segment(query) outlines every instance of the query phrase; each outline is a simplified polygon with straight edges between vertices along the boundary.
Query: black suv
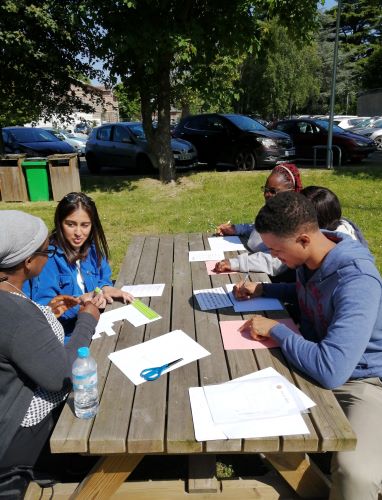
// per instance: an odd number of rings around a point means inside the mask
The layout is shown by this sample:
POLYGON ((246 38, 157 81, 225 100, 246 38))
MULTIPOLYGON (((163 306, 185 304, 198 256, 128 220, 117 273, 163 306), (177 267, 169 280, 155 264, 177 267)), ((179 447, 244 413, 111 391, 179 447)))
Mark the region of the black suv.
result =
POLYGON ((255 120, 247 116, 236 114, 220 114, 215 113, 190 116, 182 120, 176 128, 173 135, 179 138, 185 139, 193 144, 197 150, 199 162, 207 163, 213 166, 219 163, 233 164, 240 170, 251 170, 261 167, 273 166, 279 161, 294 158, 295 152, 292 141, 288 134, 281 132, 271 131, 255 120))

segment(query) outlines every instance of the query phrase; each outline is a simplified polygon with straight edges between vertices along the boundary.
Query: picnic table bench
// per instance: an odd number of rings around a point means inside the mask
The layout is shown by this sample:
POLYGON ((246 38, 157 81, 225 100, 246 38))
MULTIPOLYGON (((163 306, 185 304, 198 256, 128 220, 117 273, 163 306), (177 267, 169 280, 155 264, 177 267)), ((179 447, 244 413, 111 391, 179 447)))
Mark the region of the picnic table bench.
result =
MULTIPOLYGON (((226 481, 224 485, 215 479, 214 458, 216 454, 246 454, 261 453, 279 474, 273 473, 274 487, 266 480, 252 479, 246 498, 279 498, 285 481, 279 479, 280 475, 296 493, 288 498, 324 498, 328 490, 328 482, 309 459, 305 452, 322 452, 355 449, 356 438, 333 393, 324 389, 288 365, 279 348, 251 350, 224 350, 218 320, 244 319, 251 316, 234 313, 232 308, 201 312, 193 295, 193 290, 215 287, 241 280, 242 274, 208 276, 204 262, 188 262, 188 251, 209 249, 207 234, 177 234, 154 236, 136 236, 131 241, 116 283, 117 288, 127 284, 166 283, 162 296, 143 300, 162 316, 161 320, 136 328, 126 321, 121 321, 118 333, 92 341, 91 351, 98 364, 100 407, 97 416, 89 421, 74 417, 72 396, 69 397, 50 439, 52 453, 71 453, 101 455, 95 467, 79 485, 62 485, 63 490, 55 489, 55 494, 61 498, 109 498, 117 492, 132 498, 180 498, 192 492, 195 497, 209 493, 234 498, 242 484, 226 481), (317 404, 304 418, 311 434, 247 439, 235 439, 201 442, 195 440, 188 390, 191 387, 225 382, 269 366, 273 367, 308 395, 317 404), (175 370, 153 382, 135 386, 108 358, 109 353, 149 340, 175 329, 181 329, 207 349, 211 355, 175 370), (170 487, 167 482, 156 484, 152 482, 141 488, 139 495, 133 484, 124 482, 145 455, 186 454, 189 458, 189 477, 185 484, 178 481, 174 487, 178 493, 170 495, 170 487)), ((263 311, 269 318, 288 317, 287 311, 263 311)), ((269 281, 268 275, 251 272, 251 280, 269 281)))

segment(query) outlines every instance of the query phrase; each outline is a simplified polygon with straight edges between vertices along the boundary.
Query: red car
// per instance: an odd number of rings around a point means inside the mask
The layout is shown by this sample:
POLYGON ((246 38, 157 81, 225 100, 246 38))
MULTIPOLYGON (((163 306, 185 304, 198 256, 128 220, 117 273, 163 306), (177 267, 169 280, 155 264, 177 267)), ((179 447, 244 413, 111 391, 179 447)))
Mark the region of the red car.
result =
MULTIPOLYGON (((275 122, 271 125, 272 129, 284 132, 290 135, 295 146, 297 159, 311 159, 314 155, 314 146, 327 145, 329 123, 327 120, 302 118, 303 119, 295 119, 283 120, 275 122)), ((333 125, 332 145, 340 147, 341 151, 341 163, 344 164, 348 161, 358 161, 368 157, 368 155, 376 151, 376 147, 373 141, 365 137, 333 125)), ((324 158, 327 152, 323 149, 317 149, 317 158, 324 158)), ((337 148, 333 148, 334 162, 338 162, 339 153, 337 148)))

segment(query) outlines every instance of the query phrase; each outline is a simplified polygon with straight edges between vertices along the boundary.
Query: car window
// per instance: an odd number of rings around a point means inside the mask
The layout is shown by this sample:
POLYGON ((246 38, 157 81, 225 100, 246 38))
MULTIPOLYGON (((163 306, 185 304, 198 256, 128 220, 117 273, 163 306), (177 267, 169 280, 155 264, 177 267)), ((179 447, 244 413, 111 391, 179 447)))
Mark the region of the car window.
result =
POLYGON ((97 139, 99 140, 106 141, 110 141, 111 135, 111 131, 112 127, 110 126, 106 126, 99 129, 98 130, 97 135, 97 139))
POLYGON ((244 131, 263 131, 267 130, 267 128, 257 121, 247 116, 239 115, 225 115, 226 118, 233 123, 239 128, 244 131))
POLYGON ((34 142, 56 142, 57 138, 52 134, 46 130, 35 128, 25 128, 22 127, 9 130, 9 138, 21 143, 34 142))
POLYGON ((193 130, 205 130, 205 131, 209 130, 209 122, 208 120, 209 116, 204 115, 199 116, 189 117, 186 121, 184 125, 184 129, 185 128, 193 130))
POLYGON ((382 119, 378 119, 380 120, 376 120, 373 125, 373 128, 382 128, 382 119))
MULTIPOLYGON (((326 120, 315 120, 316 124, 324 128, 327 132, 329 127, 329 122, 326 120)), ((340 133, 344 133, 344 129, 341 128, 336 125, 333 124, 333 131, 336 132, 340 133)))
POLYGON ((291 133, 293 131, 294 127, 294 126, 293 122, 280 122, 282 123, 277 123, 274 128, 277 130, 287 133, 291 133))
POLYGON ((130 132, 138 139, 145 139, 145 133, 141 124, 138 123, 136 124, 129 125, 130 132))
POLYGON ((113 140, 115 142, 125 142, 130 141, 130 136, 128 130, 124 127, 120 126, 116 126, 114 127, 113 140))
POLYGON ((227 127, 222 118, 218 116, 211 115, 207 117, 207 124, 208 130, 213 131, 220 132, 227 129, 227 127))
POLYGON ((310 122, 300 121, 301 122, 297 122, 297 128, 299 133, 302 134, 306 134, 306 135, 315 133, 317 132, 317 128, 312 124, 310 122))

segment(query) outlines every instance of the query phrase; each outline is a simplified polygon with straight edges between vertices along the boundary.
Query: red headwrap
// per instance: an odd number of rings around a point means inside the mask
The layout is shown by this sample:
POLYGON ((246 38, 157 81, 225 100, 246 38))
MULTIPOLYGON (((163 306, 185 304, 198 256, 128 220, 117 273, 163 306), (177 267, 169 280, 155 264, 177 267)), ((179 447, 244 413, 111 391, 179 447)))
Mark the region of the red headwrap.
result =
POLYGON ((271 172, 271 174, 277 174, 283 176, 286 182, 292 186, 295 192, 300 192, 303 188, 300 174, 299 170, 295 164, 289 163, 281 163, 275 166, 271 172))

